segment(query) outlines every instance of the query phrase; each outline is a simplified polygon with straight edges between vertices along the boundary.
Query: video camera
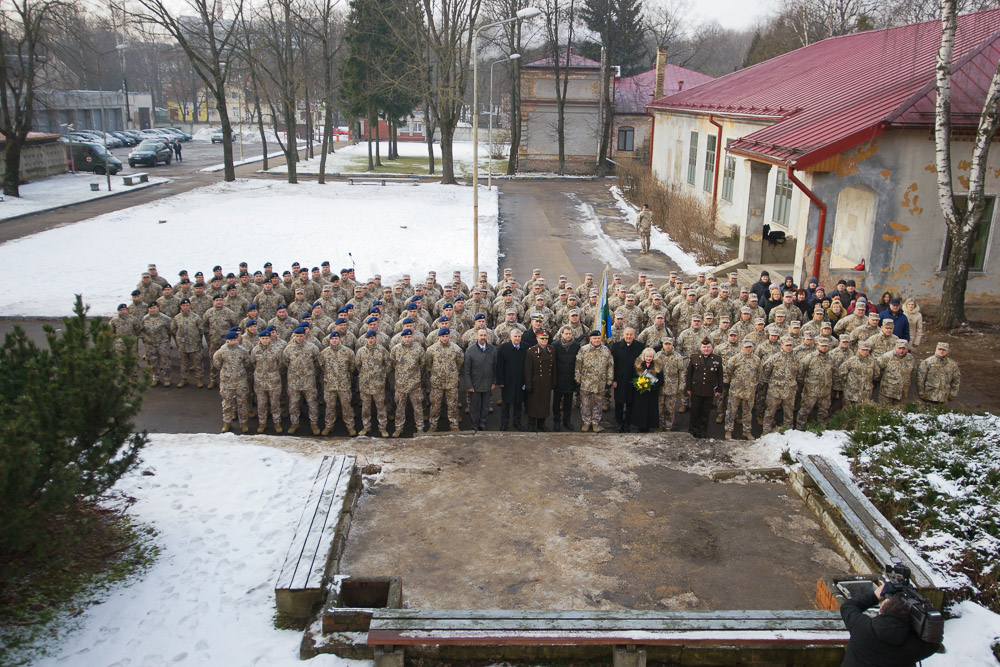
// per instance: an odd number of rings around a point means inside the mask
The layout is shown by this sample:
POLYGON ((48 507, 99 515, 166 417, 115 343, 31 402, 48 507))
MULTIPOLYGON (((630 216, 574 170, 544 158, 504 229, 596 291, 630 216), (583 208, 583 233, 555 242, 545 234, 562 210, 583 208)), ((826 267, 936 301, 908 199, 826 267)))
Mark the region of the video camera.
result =
POLYGON ((901 598, 907 607, 911 628, 923 641, 940 644, 943 640, 944 620, 942 614, 915 589, 910 581, 911 570, 902 564, 901 559, 892 556, 890 563, 885 564, 885 579, 882 590, 882 599, 894 596, 901 598))

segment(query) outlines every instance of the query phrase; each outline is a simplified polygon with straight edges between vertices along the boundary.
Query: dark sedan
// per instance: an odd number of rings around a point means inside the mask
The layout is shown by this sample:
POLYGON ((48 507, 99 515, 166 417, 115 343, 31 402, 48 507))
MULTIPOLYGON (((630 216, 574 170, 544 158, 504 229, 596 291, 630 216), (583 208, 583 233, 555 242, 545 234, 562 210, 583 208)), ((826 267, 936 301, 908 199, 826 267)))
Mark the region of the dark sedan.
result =
POLYGON ((143 141, 130 152, 128 156, 128 162, 130 166, 134 168, 137 164, 142 164, 154 166, 161 162, 168 165, 172 162, 173 152, 164 141, 157 139, 148 139, 143 141))

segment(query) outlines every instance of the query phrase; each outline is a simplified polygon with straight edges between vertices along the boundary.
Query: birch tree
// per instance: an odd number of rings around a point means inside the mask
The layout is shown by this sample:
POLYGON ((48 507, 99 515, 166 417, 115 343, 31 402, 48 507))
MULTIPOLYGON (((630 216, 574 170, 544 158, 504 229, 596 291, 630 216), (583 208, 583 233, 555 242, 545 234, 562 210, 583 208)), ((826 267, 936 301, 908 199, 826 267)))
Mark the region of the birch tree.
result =
POLYGON ((951 78, 957 23, 957 0, 940 0, 940 16, 942 31, 941 43, 936 60, 936 85, 935 150, 938 200, 947 228, 949 247, 938 322, 942 328, 953 328, 965 322, 965 296, 970 266, 972 242, 987 202, 984 191, 990 147, 998 125, 997 105, 1000 101, 1000 62, 994 71, 979 118, 972 155, 967 198, 964 208, 957 207, 954 192, 951 153, 951 78))
POLYGON ((556 105, 557 114, 555 130, 558 154, 558 174, 565 175, 565 111, 574 34, 574 26, 576 19, 576 0, 545 0, 543 11, 547 41, 553 62, 556 105), (565 29, 565 39, 561 31, 565 29))

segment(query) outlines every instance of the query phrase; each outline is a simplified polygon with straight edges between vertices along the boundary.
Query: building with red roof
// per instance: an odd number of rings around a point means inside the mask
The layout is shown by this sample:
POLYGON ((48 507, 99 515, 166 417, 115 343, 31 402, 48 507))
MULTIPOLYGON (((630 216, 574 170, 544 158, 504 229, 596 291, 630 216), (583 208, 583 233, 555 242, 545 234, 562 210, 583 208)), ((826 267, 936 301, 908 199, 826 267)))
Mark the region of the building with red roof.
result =
MULTIPOLYGON (((814 274, 829 288, 840 278, 855 278, 861 290, 879 294, 884 290, 920 300, 938 301, 943 277, 946 229, 937 201, 934 147, 935 56, 940 45, 940 21, 928 22, 831 38, 650 103, 646 109, 654 117, 651 169, 659 179, 699 197, 716 213, 719 226, 740 230, 739 259, 732 268, 770 266, 793 276, 798 285, 814 274)), ((954 54, 952 87, 953 153, 956 194, 967 188, 971 140, 990 81, 1000 58, 1000 9, 959 16, 954 54)), ((995 198, 1000 189, 1000 155, 993 151, 986 188, 991 199, 977 232, 967 295, 970 304, 991 302, 1000 287, 999 273, 989 254, 998 239, 995 198)))
POLYGON ((655 68, 629 77, 615 77, 614 112, 610 156, 616 161, 638 160, 645 164, 649 161, 651 117, 646 113, 646 106, 657 99, 678 93, 714 79, 714 77, 675 65, 666 63, 666 51, 658 48, 655 68))

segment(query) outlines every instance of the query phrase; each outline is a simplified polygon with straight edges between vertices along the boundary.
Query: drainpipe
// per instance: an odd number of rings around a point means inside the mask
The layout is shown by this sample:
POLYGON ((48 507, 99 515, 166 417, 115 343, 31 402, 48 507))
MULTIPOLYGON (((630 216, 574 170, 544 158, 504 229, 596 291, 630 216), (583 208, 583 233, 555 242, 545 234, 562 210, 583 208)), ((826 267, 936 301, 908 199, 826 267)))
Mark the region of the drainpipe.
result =
POLYGON ((792 164, 788 164, 786 168, 789 180, 793 183, 818 207, 820 212, 819 221, 817 232, 816 249, 815 253, 812 273, 809 275, 819 277, 824 239, 827 210, 827 206, 794 175, 792 164))
POLYGON ((722 151, 722 125, 715 120, 713 114, 709 114, 708 122, 717 128, 717 143, 714 169, 712 195, 711 216, 714 223, 716 217, 717 207, 718 185, 719 173, 722 151))
POLYGON ((653 152, 656 117, 654 113, 650 113, 647 108, 646 112, 650 117, 651 120, 650 125, 649 148, 648 167, 651 173, 651 171, 653 152))

